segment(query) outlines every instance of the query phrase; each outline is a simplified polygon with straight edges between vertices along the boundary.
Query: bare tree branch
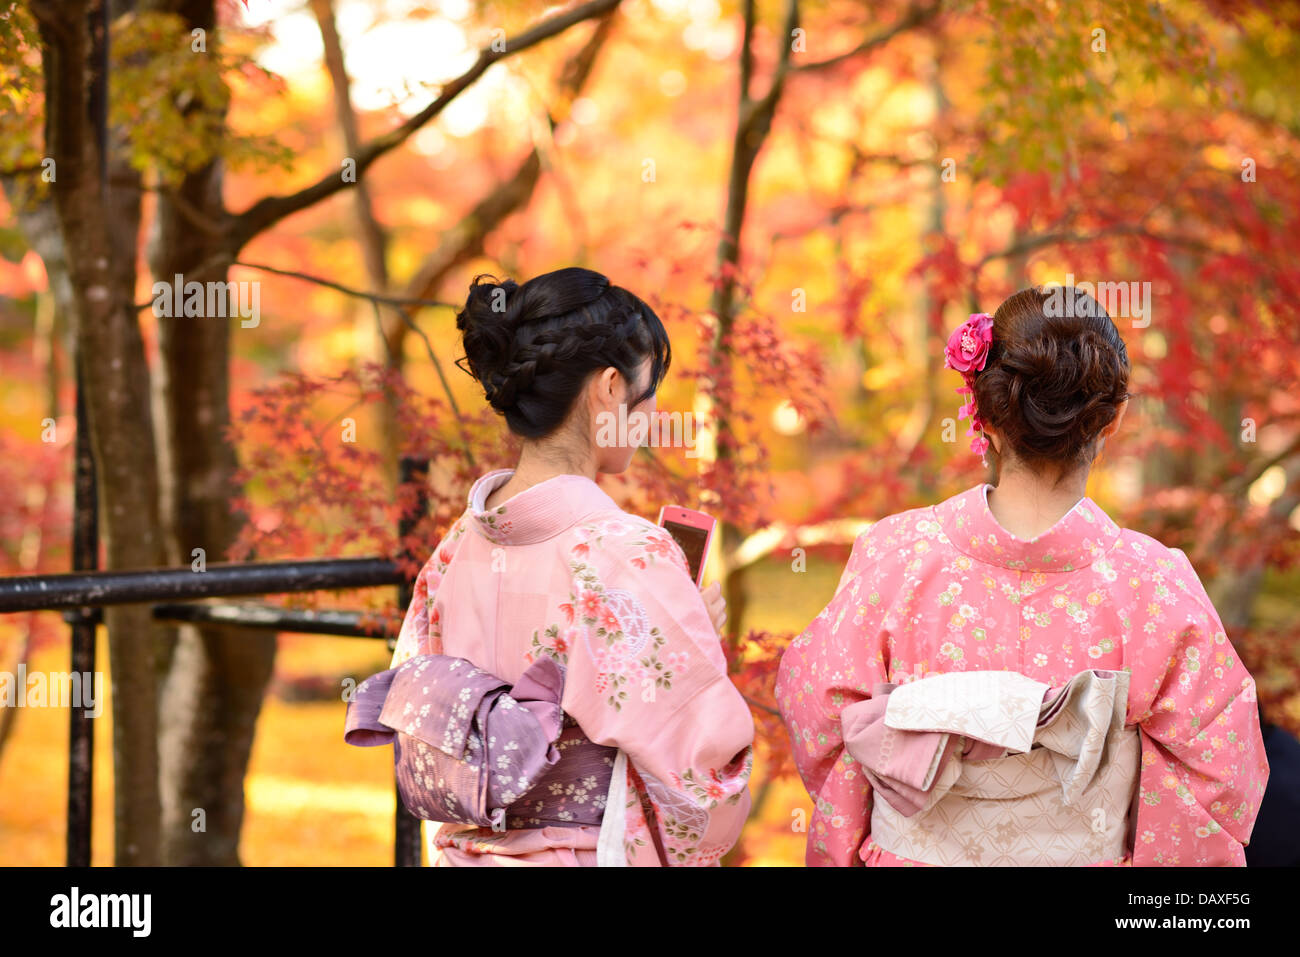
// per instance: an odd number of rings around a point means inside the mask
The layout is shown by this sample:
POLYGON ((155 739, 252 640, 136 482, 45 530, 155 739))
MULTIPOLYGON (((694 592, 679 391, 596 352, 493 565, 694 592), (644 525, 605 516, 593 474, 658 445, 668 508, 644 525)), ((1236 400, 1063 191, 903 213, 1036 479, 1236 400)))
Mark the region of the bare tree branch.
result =
POLYGON ((1254 463, 1250 469, 1235 479, 1227 486, 1226 490, 1233 494, 1242 494, 1267 471, 1275 466, 1280 465, 1300 452, 1300 435, 1297 435, 1290 443, 1277 453, 1254 463))
POLYGON ((166 197, 182 215, 186 221, 202 232, 210 236, 217 236, 222 235, 224 231, 219 223, 215 222, 198 209, 191 203, 177 190, 154 187, 147 190, 157 193, 166 197))
POLYGON ((865 39, 852 49, 825 59, 797 64, 792 68, 798 72, 810 72, 827 69, 871 51, 887 43, 896 36, 906 31, 925 24, 934 19, 941 11, 942 3, 936 0, 935 2, 914 4, 895 24, 865 39))
POLYGON ((777 717, 781 717, 780 711, 769 705, 742 694, 746 702, 753 708, 770 714, 777 717))
MULTIPOLYGON (((437 291, 453 269, 481 254, 487 237, 511 214, 527 205, 537 184, 541 170, 541 152, 535 146, 509 179, 501 183, 447 234, 407 284, 407 294, 412 300, 424 302, 437 291)), ((565 65, 560 76, 557 105, 547 115, 548 126, 553 130, 559 121, 556 114, 563 118, 589 77, 600 49, 608 38, 616 11, 612 8, 598 19, 596 28, 587 42, 565 65)), ((421 337, 454 415, 460 420, 461 412, 442 365, 425 333, 415 325, 408 309, 398 309, 400 324, 383 331, 387 351, 393 363, 400 367, 405 332, 409 329, 421 337)))
MULTIPOLYGON (((755 3, 747 2, 744 8, 744 46, 740 52, 740 85, 736 127, 733 135, 723 228, 715 254, 716 279, 708 307, 713 319, 710 359, 724 368, 731 364, 730 335, 741 305, 737 301, 741 240, 752 170, 768 134, 789 69, 793 34, 799 23, 799 0, 787 0, 783 34, 778 41, 777 63, 766 92, 757 100, 750 97, 753 65, 751 43, 755 33, 757 13, 755 3)), ((732 522, 724 522, 719 533, 724 565, 721 570, 727 601, 735 616, 728 627, 728 641, 734 646, 739 640, 739 626, 746 602, 742 571, 730 567, 727 559, 740 535, 732 522)), ((713 426, 719 435, 727 431, 732 410, 724 403, 714 404, 710 395, 713 426)), ((716 462, 724 462, 731 456, 731 449, 719 443, 715 455, 716 462)))
MULTIPOLYGON (((451 270, 481 253, 485 239, 505 218, 525 205, 531 197, 540 173, 540 155, 534 148, 510 178, 502 182, 450 231, 407 284, 406 295, 421 300, 435 292, 451 270)), ((613 23, 612 12, 601 19, 588 42, 564 67, 559 84, 559 110, 566 114, 570 102, 577 97, 593 69, 597 53, 607 38, 613 23)), ((400 355, 400 333, 395 329, 396 337, 390 342, 394 352, 400 355)), ((548 116, 548 122, 553 128, 558 122, 553 110, 548 116)))
MULTIPOLYGON (((392 130, 364 144, 355 157, 355 172, 358 179, 373 162, 402 143, 439 113, 497 61, 530 48, 578 23, 601 16, 615 9, 622 0, 591 0, 586 3, 545 20, 516 37, 507 39, 499 50, 489 46, 480 50, 477 61, 469 70, 447 83, 432 103, 392 130)), ((310 186, 291 194, 263 198, 242 212, 231 216, 228 227, 230 249, 234 254, 256 235, 287 216, 304 209, 352 185, 344 181, 340 171, 331 171, 310 186)))
POLYGON ((0 169, 0 178, 7 178, 16 177, 32 173, 37 173, 41 172, 46 168, 44 164, 46 160, 42 160, 35 163, 2 169, 0 169))
MULTIPOLYGON (((298 271, 240 260, 228 260, 223 263, 214 258, 203 264, 194 274, 203 275, 220 266, 239 266, 302 280, 324 286, 354 297, 380 304, 395 306, 460 308, 458 304, 444 301, 404 297, 397 297, 355 289, 334 281, 298 271)), ((152 300, 135 304, 138 311, 152 306, 152 300)))
POLYGON ((1141 224, 1117 223, 1090 233, 1063 231, 1027 235, 1001 250, 985 254, 973 267, 977 275, 989 262, 1030 252, 1046 246, 1061 244, 1078 244, 1092 242, 1106 238, 1125 235, 1146 238, 1208 254, 1226 255, 1229 251, 1218 249, 1202 241, 1187 237, 1154 231, 1141 224))
MULTIPOLYGON (((336 25, 332 0, 311 0, 310 4, 318 23, 323 43, 325 64, 331 79, 336 116, 347 156, 355 156, 363 149, 356 116, 349 94, 350 81, 345 68, 344 55, 336 25)), ((386 258, 387 236, 374 214, 369 185, 365 177, 358 175, 353 191, 354 205, 360 233, 360 243, 370 284, 376 289, 386 291, 390 285, 386 258)))
POLYGON ((743 16, 743 30, 739 61, 739 99, 742 104, 748 104, 751 100, 753 65, 753 39, 757 20, 755 0, 745 0, 743 16))

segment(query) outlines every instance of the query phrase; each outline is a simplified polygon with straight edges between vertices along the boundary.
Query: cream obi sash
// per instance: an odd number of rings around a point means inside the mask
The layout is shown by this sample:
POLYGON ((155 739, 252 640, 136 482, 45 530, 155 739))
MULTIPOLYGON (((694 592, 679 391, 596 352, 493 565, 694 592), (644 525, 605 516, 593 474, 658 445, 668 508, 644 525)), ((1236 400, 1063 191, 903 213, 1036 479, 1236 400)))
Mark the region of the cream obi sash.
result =
POLYGON ((1124 728, 1130 675, 1125 671, 1083 671, 1049 696, 1049 686, 1014 672, 958 672, 933 676, 899 686, 890 693, 883 723, 889 728, 914 732, 947 732, 1007 749, 1005 757, 963 762, 959 747, 937 773, 922 809, 907 817, 881 798, 873 801, 870 833, 877 846, 901 857, 938 866, 1081 866, 1121 857, 1129 850, 1129 821, 1139 776, 1140 742, 1137 727, 1124 728))

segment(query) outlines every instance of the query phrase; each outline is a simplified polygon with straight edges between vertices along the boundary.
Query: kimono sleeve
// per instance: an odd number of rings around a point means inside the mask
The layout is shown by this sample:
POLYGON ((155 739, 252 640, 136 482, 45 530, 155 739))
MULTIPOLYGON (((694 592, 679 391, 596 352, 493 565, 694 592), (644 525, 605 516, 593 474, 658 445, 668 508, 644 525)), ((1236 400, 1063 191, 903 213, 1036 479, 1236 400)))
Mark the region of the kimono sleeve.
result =
POLYGON ((871 536, 873 528, 884 528, 878 522, 874 524, 855 538, 854 547, 837 584, 836 591, 836 596, 864 570, 874 563, 867 560, 865 556, 865 544, 871 536), (859 543, 864 543, 863 547, 859 547, 859 543))
POLYGON ((414 584, 412 597, 404 618, 389 668, 395 668, 410 658, 422 654, 436 654, 441 652, 440 615, 435 603, 442 577, 455 554, 456 546, 465 530, 463 517, 439 543, 420 571, 414 584))
POLYGON ((1163 620, 1179 615, 1164 641, 1135 642, 1138 650, 1129 664, 1133 677, 1129 721, 1140 727, 1142 751, 1134 840, 1134 866, 1245 866, 1244 847, 1249 841, 1269 774, 1257 709, 1255 682, 1238 657, 1187 558, 1177 550, 1173 584, 1190 592, 1163 614, 1163 620))
POLYGON ((874 684, 885 680, 885 666, 879 640, 879 612, 863 597, 874 588, 879 590, 880 563, 864 555, 870 531, 858 538, 835 597, 801 635, 792 641, 782 656, 776 683, 777 702, 791 741, 794 762, 814 804, 813 818, 809 823, 806 862, 807 866, 863 866, 857 852, 868 835, 872 789, 844 746, 840 715, 844 707, 869 698, 874 684))
MULTIPOLYGON (((737 842, 750 808, 749 782, 755 724, 746 702, 729 677, 720 641, 678 546, 661 530, 647 522, 634 524, 628 533, 597 536, 575 548, 573 594, 563 613, 572 620, 564 696, 565 708, 593 742, 620 749, 642 782, 657 819, 669 866, 714 865, 737 842)), ((636 778, 629 770, 624 853, 629 864, 656 866, 660 861, 642 812, 636 778)))

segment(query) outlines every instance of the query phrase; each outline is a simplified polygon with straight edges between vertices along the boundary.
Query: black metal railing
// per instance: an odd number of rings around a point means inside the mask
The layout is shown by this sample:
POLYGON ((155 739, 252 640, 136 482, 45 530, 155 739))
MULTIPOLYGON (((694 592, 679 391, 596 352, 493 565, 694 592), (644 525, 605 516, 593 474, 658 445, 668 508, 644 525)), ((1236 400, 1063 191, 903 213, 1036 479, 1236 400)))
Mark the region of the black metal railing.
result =
MULTIPOLYGON (((395 630, 359 612, 293 610, 263 605, 195 603, 199 599, 293 593, 363 587, 398 586, 398 608, 404 610, 411 599, 411 583, 395 561, 379 558, 306 560, 209 565, 201 572, 186 567, 129 571, 97 571, 97 507, 93 464, 79 395, 74 502, 73 573, 0 578, 0 613, 62 610, 71 628, 71 667, 74 672, 95 672, 95 631, 104 605, 151 602, 155 619, 257 629, 387 640, 391 651, 396 638, 395 630)), ((66 860, 68 866, 90 866, 93 774, 93 721, 86 709, 71 708, 70 713, 66 860)), ((394 865, 418 867, 421 857, 419 821, 406 810, 394 781, 396 808, 394 831, 394 865)), ((428 462, 408 457, 402 461, 402 481, 417 481, 424 489, 428 462)), ((428 507, 422 495, 413 514, 403 518, 399 532, 405 538, 428 507)))

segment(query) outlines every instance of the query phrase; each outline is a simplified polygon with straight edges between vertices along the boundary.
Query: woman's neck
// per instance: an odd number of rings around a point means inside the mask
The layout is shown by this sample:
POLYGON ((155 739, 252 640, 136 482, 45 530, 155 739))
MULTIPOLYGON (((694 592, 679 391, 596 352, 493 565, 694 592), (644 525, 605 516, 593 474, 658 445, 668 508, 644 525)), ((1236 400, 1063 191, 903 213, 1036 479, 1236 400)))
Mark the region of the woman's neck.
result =
POLYGON ((988 491, 987 498, 990 510, 1000 526, 1019 540, 1030 541, 1049 530, 1085 496, 1088 476, 1087 470, 1081 470, 1065 479, 1054 488, 1050 479, 1046 480, 1024 470, 1017 469, 1000 474, 996 487, 988 491))
POLYGON ((594 481, 598 469, 594 457, 577 458, 530 441, 524 445, 513 474, 507 482, 489 495, 485 503, 487 508, 493 508, 531 487, 560 475, 580 475, 594 481))

